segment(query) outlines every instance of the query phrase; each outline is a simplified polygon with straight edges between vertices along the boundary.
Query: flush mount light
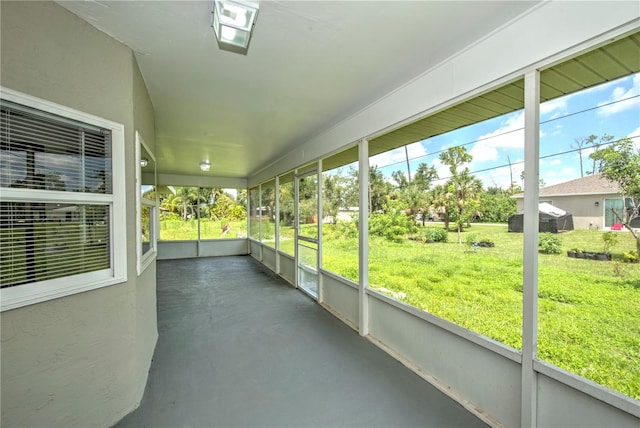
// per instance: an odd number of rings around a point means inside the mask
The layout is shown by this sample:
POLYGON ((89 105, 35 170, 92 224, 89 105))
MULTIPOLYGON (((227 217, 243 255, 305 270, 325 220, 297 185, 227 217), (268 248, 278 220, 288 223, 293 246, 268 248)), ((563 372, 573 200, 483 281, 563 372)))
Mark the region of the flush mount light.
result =
POLYGON ((213 11, 213 26, 218 42, 220 48, 246 54, 251 36, 251 32, 255 23, 259 7, 258 2, 239 0, 215 0, 213 11))
POLYGON ((207 161, 200 163, 200 167, 201 171, 206 172, 207 172, 210 170, 211 166, 211 164, 207 161))
POLYGON ((141 158, 140 163, 141 167, 143 168, 147 166, 148 164, 148 159, 146 158, 141 158))

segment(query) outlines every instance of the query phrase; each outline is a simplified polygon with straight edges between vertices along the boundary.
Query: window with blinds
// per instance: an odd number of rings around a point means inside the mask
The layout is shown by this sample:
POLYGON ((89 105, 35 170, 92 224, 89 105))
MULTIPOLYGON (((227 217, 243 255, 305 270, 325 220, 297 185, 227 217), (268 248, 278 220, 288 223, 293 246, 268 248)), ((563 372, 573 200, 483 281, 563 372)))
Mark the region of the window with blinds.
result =
POLYGON ((14 287, 91 272, 112 269, 112 152, 111 131, 8 101, 2 99, 0 114, 0 288, 14 287))

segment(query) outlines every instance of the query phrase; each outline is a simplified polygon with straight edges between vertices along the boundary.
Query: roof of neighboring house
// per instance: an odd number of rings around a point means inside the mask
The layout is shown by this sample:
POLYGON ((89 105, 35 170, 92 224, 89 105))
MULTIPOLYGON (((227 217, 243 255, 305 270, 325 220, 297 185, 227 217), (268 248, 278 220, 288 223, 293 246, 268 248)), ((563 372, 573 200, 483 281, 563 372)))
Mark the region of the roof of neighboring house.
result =
MULTIPOLYGON (((595 174, 542 188, 539 191, 539 197, 558 196, 605 194, 620 194, 619 187, 616 183, 611 182, 599 174, 595 174)), ((524 192, 513 196, 516 198, 524 198, 524 192)))

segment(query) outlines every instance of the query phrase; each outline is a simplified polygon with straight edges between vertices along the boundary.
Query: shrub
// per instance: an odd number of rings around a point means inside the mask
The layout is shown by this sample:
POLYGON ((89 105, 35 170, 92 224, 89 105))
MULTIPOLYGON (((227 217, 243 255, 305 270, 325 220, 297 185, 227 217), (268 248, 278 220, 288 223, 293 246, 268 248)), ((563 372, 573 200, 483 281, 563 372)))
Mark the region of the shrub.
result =
POLYGON ((333 230, 332 235, 342 238, 358 238, 358 221, 342 221, 335 224, 334 228, 327 230, 333 230))
POLYGON ((609 231, 610 232, 606 232, 602 235, 603 245, 603 251, 605 254, 609 254, 610 250, 617 244, 618 240, 618 239, 617 235, 613 232, 609 231))
POLYGON ((446 230, 442 228, 426 228, 424 231, 424 237, 426 242, 441 242, 446 243, 448 240, 448 234, 446 230))
POLYGON ((465 236, 465 243, 466 245, 471 247, 474 244, 478 242, 476 234, 469 234, 465 236))
POLYGON ((545 254, 560 254, 562 251, 562 244, 560 239, 557 235, 550 233, 546 232, 539 235, 539 252, 545 254))
POLYGON ((631 251, 623 253, 623 261, 627 263, 638 263, 639 261, 639 257, 637 252, 635 251, 631 251))
POLYGON ((387 197, 387 205, 385 205, 386 212, 382 213, 376 213, 372 214, 369 220, 369 233, 372 235, 380 236, 390 241, 397 242, 402 242, 407 235, 417 231, 413 217, 405 214, 402 204, 397 201, 392 200, 387 197))
POLYGON ((613 264, 613 270, 614 276, 622 277, 623 276, 626 274, 626 271, 620 262, 616 261, 614 261, 613 264))

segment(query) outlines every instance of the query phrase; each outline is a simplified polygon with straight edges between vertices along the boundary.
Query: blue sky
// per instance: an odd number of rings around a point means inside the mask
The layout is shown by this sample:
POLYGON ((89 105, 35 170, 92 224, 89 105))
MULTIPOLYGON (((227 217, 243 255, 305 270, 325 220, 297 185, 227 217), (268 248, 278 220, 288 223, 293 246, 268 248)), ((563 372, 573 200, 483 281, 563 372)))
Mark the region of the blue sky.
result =
MULTIPOLYGON (((577 148, 576 139, 585 138, 592 134, 599 136, 606 134, 619 138, 625 136, 631 137, 640 148, 640 74, 636 74, 541 104, 540 151, 540 176, 546 186, 581 177, 579 152, 554 155, 577 148)), ((438 152, 449 147, 464 145, 473 157, 470 168, 485 186, 497 186, 508 188, 510 180, 508 157, 511 161, 514 180, 521 184, 520 175, 523 169, 524 151, 523 111, 519 111, 441 135, 407 146, 412 175, 420 162, 435 166, 441 178, 447 178, 450 174, 447 167, 441 164, 438 158, 438 152)), ((404 147, 371 158, 371 165, 377 165, 387 177, 395 170, 407 171, 404 147)), ((588 148, 582 152, 584 174, 592 169, 588 154, 592 152, 588 148)))

